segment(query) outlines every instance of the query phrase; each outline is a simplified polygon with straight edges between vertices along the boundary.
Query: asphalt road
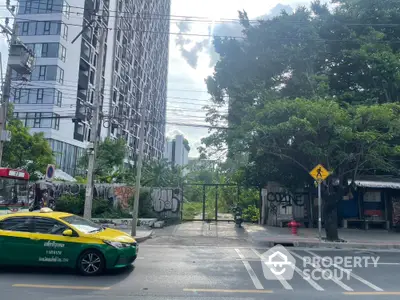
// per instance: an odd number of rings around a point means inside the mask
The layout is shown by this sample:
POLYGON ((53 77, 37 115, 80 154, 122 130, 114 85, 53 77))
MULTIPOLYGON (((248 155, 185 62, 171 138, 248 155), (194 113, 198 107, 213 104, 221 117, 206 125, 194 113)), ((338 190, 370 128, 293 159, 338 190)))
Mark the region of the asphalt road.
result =
POLYGON ((399 276, 400 272, 400 252, 364 252, 349 250, 332 250, 291 248, 290 252, 296 260, 297 269, 292 280, 268 280, 264 277, 260 255, 268 249, 242 243, 242 245, 216 245, 177 246, 172 240, 169 245, 165 239, 162 245, 150 240, 141 244, 139 257, 132 268, 95 277, 83 277, 67 270, 51 269, 9 268, 0 270, 0 299, 9 300, 27 300, 58 299, 79 300, 94 299, 98 300, 131 299, 157 300, 208 299, 291 299, 343 299, 347 298, 356 299, 394 299, 400 296, 399 276), (379 257, 377 265, 365 264, 355 267, 349 277, 345 274, 342 279, 316 280, 306 280, 300 272, 307 269, 316 270, 315 275, 321 274, 321 269, 340 270, 341 265, 331 266, 304 266, 303 259, 312 259, 318 256, 335 258, 334 257, 379 257))

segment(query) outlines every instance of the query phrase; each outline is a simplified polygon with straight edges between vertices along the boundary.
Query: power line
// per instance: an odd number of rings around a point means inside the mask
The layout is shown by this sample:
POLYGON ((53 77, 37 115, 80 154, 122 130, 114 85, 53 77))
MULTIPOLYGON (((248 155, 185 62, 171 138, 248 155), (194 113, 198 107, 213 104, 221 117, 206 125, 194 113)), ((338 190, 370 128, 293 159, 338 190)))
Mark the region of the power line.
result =
MULTIPOLYGON (((127 12, 121 12, 117 10, 112 10, 106 9, 110 13, 115 13, 117 14, 128 15, 128 17, 121 16, 115 15, 110 15, 107 17, 135 18, 140 20, 149 19, 155 19, 170 20, 171 18, 175 18, 172 20, 193 22, 200 21, 202 22, 205 21, 213 23, 214 22, 225 22, 230 23, 234 22, 236 23, 242 21, 238 18, 227 18, 211 19, 205 16, 176 15, 170 14, 164 14, 149 12, 139 12, 135 13, 127 12), (157 18, 153 17, 157 15, 157 18)), ((337 23, 347 26, 400 26, 400 23, 346 23, 341 21, 337 23)), ((310 22, 304 21, 277 20, 279 22, 291 24, 307 24, 310 22)), ((268 21, 276 21, 271 19, 265 19, 257 18, 255 19, 251 19, 245 20, 251 23, 256 23, 268 21)), ((69 5, 70 8, 74 8, 82 10, 83 12, 88 11, 93 12, 93 9, 86 8, 79 6, 75 6, 69 5)), ((61 15, 62 11, 61 9, 60 11, 49 12, 47 11, 42 14, 60 13, 61 15)), ((52 7, 64 7, 64 5, 57 4, 53 4, 52 7)), ((69 12, 75 14, 81 14, 78 12, 69 12)), ((0 5, 0 7, 7 7, 4 5, 0 5)))
MULTIPOLYGON (((111 28, 107 27, 106 29, 110 31, 123 31, 136 32, 156 34, 165 35, 173 35, 188 36, 201 37, 216 38, 239 39, 247 39, 243 36, 216 35, 211 34, 189 33, 162 31, 142 30, 138 30, 130 28, 111 28)), ((349 39, 333 39, 313 38, 285 37, 274 38, 268 37, 268 41, 302 41, 325 42, 329 42, 344 43, 355 42, 359 41, 355 38, 349 39)), ((400 40, 366 40, 363 42, 384 43, 392 43, 396 44, 400 43, 400 40)), ((84 25, 65 23, 60 21, 56 21, 68 26, 81 27, 84 25)), ((16 20, 29 21, 33 22, 36 21, 40 21, 42 20, 28 19, 16 18, 16 20)))

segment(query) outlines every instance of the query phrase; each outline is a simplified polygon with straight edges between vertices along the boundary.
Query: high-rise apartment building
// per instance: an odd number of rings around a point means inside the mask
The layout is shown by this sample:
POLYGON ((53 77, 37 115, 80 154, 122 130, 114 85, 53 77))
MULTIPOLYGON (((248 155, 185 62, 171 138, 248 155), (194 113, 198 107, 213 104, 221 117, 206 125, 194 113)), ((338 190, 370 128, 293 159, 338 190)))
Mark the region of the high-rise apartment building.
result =
POLYGON ((16 21, 18 25, 18 36, 35 54, 35 65, 33 73, 27 78, 21 78, 14 74, 11 99, 14 104, 14 114, 35 132, 44 132, 55 153, 57 166, 71 175, 77 174, 77 161, 84 151, 90 136, 90 121, 93 110, 95 82, 100 40, 99 26, 104 26, 107 30, 102 72, 102 99, 103 123, 99 124, 101 137, 124 138, 129 146, 127 159, 133 163, 138 148, 140 119, 144 117, 146 122, 144 158, 161 158, 164 147, 168 58, 170 0, 20 0, 16 21), (90 26, 85 26, 92 20, 99 20, 90 26), (82 33, 72 44, 73 39, 84 29, 82 33))
POLYGON ((164 151, 164 158, 168 160, 172 165, 177 166, 184 166, 188 165, 188 156, 190 149, 187 139, 185 139, 183 135, 176 135, 174 138, 166 140, 166 145, 164 151))

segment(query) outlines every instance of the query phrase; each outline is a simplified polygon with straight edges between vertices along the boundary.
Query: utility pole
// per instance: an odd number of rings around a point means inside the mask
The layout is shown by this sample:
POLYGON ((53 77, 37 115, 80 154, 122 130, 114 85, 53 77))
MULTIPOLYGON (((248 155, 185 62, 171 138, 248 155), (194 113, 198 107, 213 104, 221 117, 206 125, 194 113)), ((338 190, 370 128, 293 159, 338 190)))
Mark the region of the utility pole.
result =
MULTIPOLYGON (((142 101, 137 105, 137 109, 142 111, 140 122, 139 140, 138 151, 138 156, 136 162, 136 167, 135 190, 133 208, 132 217, 131 232, 131 236, 136 236, 136 231, 138 219, 139 202, 140 196, 141 179, 141 175, 143 160, 144 137, 145 127, 145 118, 147 117, 146 100, 143 96, 144 91, 146 90, 146 86, 144 86, 143 91, 140 95, 142 101)), ((139 61, 141 61, 143 50, 141 46, 139 49, 139 61)), ((139 14, 136 20, 136 26, 138 30, 140 21, 141 22, 139 14)), ((143 32, 139 31, 139 37, 140 35, 139 41, 141 42, 143 39, 143 32)), ((148 83, 146 81, 145 85, 148 83)))
MULTIPOLYGON (((0 166, 2 166, 2 162, 4 143, 6 140, 6 136, 4 133, 6 129, 6 124, 8 111, 8 107, 10 96, 11 86, 12 82, 11 78, 12 74, 12 69, 9 63, 7 63, 5 78, 2 89, 2 98, 0 112, 0 166)), ((2 32, 7 34, 11 36, 9 49, 11 50, 12 45, 16 44, 17 36, 17 25, 16 21, 14 21, 12 30, 8 26, 9 21, 7 17, 5 26, 1 24, 0 25, 2 32)), ((15 6, 10 6, 10 2, 11 1, 7 0, 7 8, 14 17, 15 6)))
POLYGON ((140 122, 139 143, 138 147, 139 152, 136 164, 136 176, 134 200, 133 206, 132 221, 131 235, 136 237, 136 230, 138 218, 139 200, 140 196, 141 180, 141 175, 143 160, 144 137, 145 127, 146 110, 143 106, 143 111, 140 122))
POLYGON ((98 17, 98 27, 100 32, 99 47, 99 54, 97 62, 96 70, 95 87, 95 93, 93 107, 94 105, 94 113, 92 118, 91 127, 90 142, 88 147, 89 157, 88 166, 87 183, 85 196, 84 213, 84 218, 89 219, 91 218, 92 208, 93 195, 94 183, 94 173, 96 154, 97 149, 98 145, 98 132, 100 117, 100 111, 102 91, 102 80, 103 62, 105 43, 105 34, 106 32, 101 19, 103 17, 98 17))

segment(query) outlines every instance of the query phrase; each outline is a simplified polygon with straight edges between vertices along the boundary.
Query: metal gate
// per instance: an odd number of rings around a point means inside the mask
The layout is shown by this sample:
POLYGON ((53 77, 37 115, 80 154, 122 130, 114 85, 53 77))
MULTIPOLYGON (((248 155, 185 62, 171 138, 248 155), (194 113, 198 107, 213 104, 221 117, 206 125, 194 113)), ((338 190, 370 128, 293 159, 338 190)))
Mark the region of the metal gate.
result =
POLYGON ((254 221, 259 219, 261 203, 261 189, 258 187, 244 187, 234 184, 185 184, 183 188, 183 202, 181 207, 182 211, 182 220, 215 221, 234 221, 234 216, 232 210, 234 206, 238 205, 244 209, 244 216, 248 216, 251 214, 253 217, 246 221, 254 221))

